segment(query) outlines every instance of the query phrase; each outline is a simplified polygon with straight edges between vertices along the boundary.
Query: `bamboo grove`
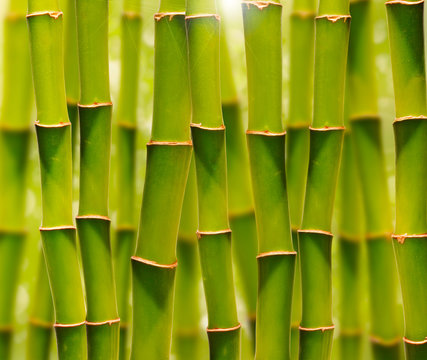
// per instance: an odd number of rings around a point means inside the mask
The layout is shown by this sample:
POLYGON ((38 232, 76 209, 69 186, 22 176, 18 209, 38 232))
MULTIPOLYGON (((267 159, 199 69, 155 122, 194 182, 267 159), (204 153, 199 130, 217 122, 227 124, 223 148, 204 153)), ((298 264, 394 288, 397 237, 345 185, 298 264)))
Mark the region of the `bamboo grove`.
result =
POLYGON ((243 0, 6 0, 1 3, 0 172, 0 359, 121 360, 370 360, 427 360, 427 104, 424 26, 424 0, 243 0))

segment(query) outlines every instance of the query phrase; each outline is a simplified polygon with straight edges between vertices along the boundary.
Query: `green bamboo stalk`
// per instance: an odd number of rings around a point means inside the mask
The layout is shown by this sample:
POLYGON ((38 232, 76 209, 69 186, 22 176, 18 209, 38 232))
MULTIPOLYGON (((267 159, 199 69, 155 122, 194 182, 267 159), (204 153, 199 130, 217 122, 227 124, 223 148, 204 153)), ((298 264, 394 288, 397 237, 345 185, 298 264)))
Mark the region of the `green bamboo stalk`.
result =
POLYGON ((26 352, 27 354, 27 359, 42 360, 49 359, 52 339, 52 331, 54 323, 54 311, 47 273, 46 264, 43 253, 41 253, 38 268, 38 274, 35 289, 32 298, 33 300, 31 306, 29 322, 27 346, 26 352))
POLYGON ((85 328, 85 307, 77 256, 75 237, 75 228, 72 221, 72 173, 71 124, 68 119, 65 90, 62 21, 62 13, 56 0, 30 0, 28 6, 27 22, 29 26, 32 64, 37 110, 37 120, 36 124, 41 170, 43 221, 40 229, 55 311, 55 326, 58 348, 59 359, 86 359, 85 328))
POLYGON ((2 192, 0 207, 0 349, 0 359, 10 359, 13 334, 15 301, 19 275, 26 236, 24 216, 25 212, 26 177, 27 162, 30 134, 29 126, 32 104, 30 60, 26 22, 26 1, 10 1, 7 14, 4 20, 4 43, 3 92, 2 107, 0 117, 0 157, 1 161, 0 174, 0 188, 2 192))
POLYGON ((226 135, 228 187, 229 219, 230 225, 233 235, 232 249, 242 287, 242 294, 246 305, 247 319, 250 325, 252 341, 254 345, 257 292, 257 266, 256 259, 257 249, 256 226, 250 179, 249 159, 246 147, 239 100, 234 81, 231 60, 228 47, 224 22, 222 20, 220 39, 220 71, 222 108, 223 120, 227 130, 226 135))
POLYGON ((139 231, 136 252, 132 259, 133 289, 133 333, 131 359, 170 359, 171 343, 176 262, 176 248, 181 211, 191 158, 192 147, 189 128, 191 112, 188 79, 187 44, 185 29, 185 1, 161 0, 159 12, 155 16, 155 64, 153 118, 151 139, 147 147, 147 164, 139 231))
POLYGON ((427 173, 427 141, 426 77, 425 71, 423 15, 424 1, 386 1, 395 98, 396 118, 394 124, 396 160, 396 222, 393 240, 403 298, 405 322, 405 350, 407 359, 425 359, 427 355, 427 286, 424 278, 427 268, 427 189, 426 185, 427 173))
MULTIPOLYGON (((314 51, 314 22, 316 1, 311 0, 300 0, 294 1, 290 21, 290 89, 289 112, 287 127, 286 156, 286 167, 290 214, 294 249, 298 252, 298 230, 301 224, 304 199, 304 193, 308 167, 309 145, 309 128, 312 118, 314 51)), ((299 256, 297 256, 295 273, 293 303, 291 325, 291 359, 297 359, 299 354, 299 327, 301 319, 301 285, 299 256)))
POLYGON ((134 212, 135 208, 135 164, 136 142, 137 112, 138 80, 142 24, 140 0, 124 0, 123 11, 121 19, 121 82, 118 106, 117 127, 118 136, 117 145, 117 162, 118 166, 117 173, 117 188, 121 190, 117 194, 117 220, 116 239, 114 252, 115 262, 115 278, 117 289, 118 312, 121 319, 120 330, 120 359, 127 359, 127 344, 130 319, 129 312, 130 278, 131 267, 129 260, 135 248, 136 238, 136 228, 134 212))
POLYGON ((174 305, 173 340, 173 346, 176 360, 201 359, 200 338, 200 332, 199 325, 201 316, 200 312, 199 299, 200 295, 199 291, 200 273, 196 231, 197 227, 197 197, 196 178, 194 160, 192 158, 184 198, 178 236, 177 251, 177 256, 179 264, 176 275, 176 285, 174 305))
POLYGON ((300 329, 300 360, 312 359, 321 360, 330 358, 334 327, 332 321, 331 250, 332 241, 331 224, 337 179, 340 161, 343 135, 344 86, 345 82, 350 21, 348 0, 333 1, 327 0, 320 0, 318 14, 316 18, 315 39, 314 99, 313 120, 310 129, 310 154, 302 224, 299 233, 299 244, 301 267, 302 299, 302 319, 300 329))
POLYGON ((390 234, 392 228, 391 221, 390 204, 381 135, 381 124, 378 116, 377 89, 375 78, 375 65, 374 60, 372 18, 371 1, 356 1, 349 3, 352 17, 352 28, 350 38, 348 69, 349 111, 350 125, 355 148, 363 200, 366 244, 367 252, 370 300, 371 346, 374 359, 400 359, 400 326, 399 311, 397 303, 397 275, 390 234))
POLYGON ((258 293, 255 359, 290 359, 290 341, 291 309, 296 252, 293 247, 287 197, 285 167, 285 135, 282 122, 282 47, 281 24, 282 5, 278 2, 258 2, 246 1, 242 3, 248 80, 248 114, 249 118, 247 135, 258 236, 258 293))
POLYGON ((231 234, 228 217, 226 153, 225 148, 225 128, 223 124, 221 108, 219 52, 220 42, 220 29, 215 0, 188 0, 186 11, 186 21, 192 106, 192 120, 191 129, 194 146, 198 194, 198 224, 199 250, 206 303, 208 314, 208 325, 207 332, 209 341, 210 359, 240 359, 240 326, 237 317, 231 250, 231 234))
POLYGON ((111 137, 111 120, 112 104, 110 98, 108 48, 108 0, 97 1, 85 0, 77 0, 76 7, 80 78, 80 99, 79 103, 80 133, 80 199, 78 215, 76 219, 81 251, 86 292, 87 306, 87 314, 88 358, 93 359, 118 359, 119 341, 119 321, 117 310, 115 285, 112 262, 110 238, 110 220, 108 216, 108 195, 111 137))

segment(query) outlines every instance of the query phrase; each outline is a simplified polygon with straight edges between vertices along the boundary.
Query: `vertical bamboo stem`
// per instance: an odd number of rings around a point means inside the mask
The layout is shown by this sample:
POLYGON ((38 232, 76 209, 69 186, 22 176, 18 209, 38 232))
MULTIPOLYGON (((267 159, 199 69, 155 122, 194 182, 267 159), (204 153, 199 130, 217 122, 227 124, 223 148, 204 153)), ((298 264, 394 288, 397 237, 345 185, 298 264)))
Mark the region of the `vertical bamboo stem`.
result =
POLYGON ((342 147, 343 131, 344 89, 346 70, 350 21, 348 0, 333 1, 320 0, 318 16, 316 18, 315 43, 314 97, 313 120, 310 129, 310 154, 302 224, 299 233, 299 245, 301 264, 302 302, 302 319, 300 329, 300 359, 305 360, 312 359, 321 360, 330 358, 333 332, 334 328, 332 320, 331 251, 332 238, 331 227, 334 200, 342 147))
MULTIPOLYGON (((293 2, 293 9, 290 19, 290 86, 289 114, 287 126, 286 157, 286 165, 288 192, 293 244, 298 253, 298 230, 301 226, 304 198, 304 193, 308 167, 309 145, 309 128, 312 118, 314 55, 314 20, 316 13, 314 0, 299 0, 293 2)), ((301 319, 301 286, 299 254, 296 261, 293 302, 291 325, 291 359, 297 359, 299 351, 299 327, 301 319)))
POLYGON ((232 65, 228 46, 224 21, 222 21, 220 30, 220 68, 221 94, 223 121, 226 127, 226 135, 229 215, 230 227, 233 234, 232 251, 237 267, 238 274, 242 284, 242 293, 247 312, 247 318, 249 322, 253 344, 255 339, 256 306, 257 296, 257 265, 256 260, 257 248, 256 225, 251 186, 249 163, 241 115, 240 105, 233 76, 232 65))
POLYGON ((219 24, 215 0, 188 0, 186 11, 186 21, 192 106, 192 122, 191 127, 194 149, 197 179, 199 220, 198 225, 199 249, 205 295, 208 313, 208 334, 211 359, 240 359, 240 326, 237 317, 231 253, 231 232, 229 228, 227 196, 227 174, 226 167, 225 134, 221 110, 219 54, 220 39, 219 24))
POLYGON ((38 141, 41 171, 43 217, 41 231, 43 247, 53 299, 56 321, 55 326, 58 348, 59 359, 86 359, 85 328, 85 309, 75 241, 75 228, 72 221, 72 166, 71 143, 71 124, 68 119, 65 90, 63 49, 62 14, 56 0, 30 0, 28 7, 27 19, 29 26, 32 64, 37 110, 36 128, 38 141))
POLYGON ((155 16, 155 66, 153 120, 151 139, 147 146, 147 164, 139 231, 136 252, 132 259, 133 289, 133 333, 131 359, 169 359, 171 348, 173 301, 176 265, 176 248, 180 217, 192 151, 189 128, 191 112, 188 79, 187 44, 185 28, 185 6, 184 1, 161 0, 159 12, 155 16))
POLYGON ((25 212, 26 174, 28 150, 30 135, 29 126, 32 100, 31 87, 31 72, 27 30, 25 17, 26 11, 26 1, 10 1, 7 15, 4 20, 4 46, 3 89, 2 110, 0 116, 0 187, 1 191, 0 216, 0 359, 10 359, 13 334, 13 319, 18 278, 22 259, 22 253, 26 237, 24 216, 25 212))
POLYGON ((131 265, 130 258, 134 250, 136 241, 135 206, 135 164, 136 142, 137 113, 138 82, 141 36, 142 28, 141 7, 139 0, 124 0, 123 11, 121 19, 121 79, 117 121, 117 160, 117 189, 117 220, 116 239, 114 252, 115 260, 115 277, 117 289, 118 312, 121 319, 120 330, 120 359, 127 359, 127 344, 130 321, 129 310, 130 280, 131 265))
POLYGON ((393 242, 398 268, 403 299, 405 322, 405 343, 406 359, 425 359, 427 355, 427 287, 424 277, 427 271, 427 189, 426 185, 427 173, 427 147, 426 78, 425 71, 423 15, 424 1, 386 1, 395 98, 396 118, 394 125, 396 160, 396 222, 393 242))
POLYGON ((244 1, 242 5, 244 26, 248 83, 249 118, 247 135, 258 236, 258 293, 255 359, 290 359, 290 341, 291 309, 296 253, 293 248, 287 197, 285 167, 285 135, 282 122, 282 50, 281 23, 282 5, 278 2, 260 2, 244 1))
POLYGON ((377 94, 373 45, 373 36, 371 6, 371 1, 358 2, 350 2, 350 7, 352 18, 352 28, 350 36, 348 69, 349 113, 351 132, 354 143, 363 200, 368 267, 368 273, 370 296, 371 347, 374 359, 398 359, 400 355, 400 335, 396 287, 397 281, 397 275, 390 236, 391 228, 390 199, 389 200, 385 162, 382 146, 380 117, 378 117, 377 94))

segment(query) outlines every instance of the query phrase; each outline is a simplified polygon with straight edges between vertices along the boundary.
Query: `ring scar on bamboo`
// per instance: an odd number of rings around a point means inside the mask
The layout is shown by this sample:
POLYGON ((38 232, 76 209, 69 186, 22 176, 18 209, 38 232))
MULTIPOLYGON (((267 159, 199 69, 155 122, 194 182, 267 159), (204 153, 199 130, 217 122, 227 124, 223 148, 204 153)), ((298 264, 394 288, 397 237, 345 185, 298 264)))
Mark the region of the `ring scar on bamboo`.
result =
POLYGON ((78 107, 83 108, 94 108, 107 106, 111 106, 114 104, 111 102, 95 102, 91 104, 85 104, 77 103, 78 107))
POLYGON ((402 338, 399 336, 400 337, 396 337, 390 340, 386 340, 378 336, 372 335, 370 337, 370 341, 374 343, 383 345, 387 346, 391 346, 396 344, 400 342, 402 338))
POLYGON ((251 5, 252 5, 256 7, 260 10, 262 11, 263 9, 268 7, 269 5, 273 5, 277 6, 282 7, 282 4, 278 2, 270 1, 242 1, 241 3, 242 5, 246 5, 248 8, 249 10, 250 6, 251 5))
POLYGON ((300 229, 299 228, 298 233, 314 233, 326 235, 330 236, 334 236, 333 235, 331 232, 322 230, 314 229, 300 229))
POLYGON ((232 232, 233 231, 229 228, 227 229, 215 231, 200 231, 198 229, 196 233, 199 240, 200 238, 201 240, 202 236, 212 235, 227 234, 232 232))
POLYGON ((63 15, 63 12, 61 11, 42 11, 38 12, 35 12, 27 14, 26 17, 27 18, 38 16, 42 16, 47 15, 53 18, 53 19, 57 19, 63 15))
POLYGON ((392 5, 396 4, 405 5, 416 5, 424 3, 424 0, 414 1, 415 2, 400 0, 390 0, 385 2, 385 5, 392 5))
POLYGON ((138 262, 148 265, 160 268, 170 269, 174 269, 176 268, 178 264, 177 260, 175 260, 175 262, 171 264, 161 264, 151 260, 146 259, 136 256, 132 256, 131 259, 138 262))
POLYGON ((219 21, 221 20, 220 15, 216 14, 196 14, 192 15, 187 15, 185 16, 185 20, 195 19, 200 18, 213 17, 217 20, 219 21))
POLYGON ((227 328, 208 328, 205 330, 209 333, 220 332, 226 332, 233 331, 237 330, 241 328, 241 324, 239 322, 239 324, 233 327, 227 328))
POLYGON ((53 326, 56 328, 68 328, 81 326, 86 324, 86 321, 84 321, 77 323, 67 324, 55 323, 53 326))
POLYGON ((71 126, 71 122, 64 122, 66 123, 61 122, 56 124, 43 124, 38 121, 36 121, 35 124, 36 127, 51 128, 59 128, 64 127, 71 126))
POLYGON ((151 140, 145 145, 150 146, 154 145, 173 146, 192 146, 193 144, 191 140, 189 141, 185 141, 181 142, 177 141, 157 141, 151 140))
POLYGON ((76 227, 73 225, 60 225, 62 226, 44 227, 43 226, 39 227, 40 232, 41 231, 47 231, 64 230, 76 230, 76 227))
POLYGON ((86 325, 93 326, 100 326, 109 324, 108 325, 110 326, 116 323, 118 323, 120 322, 120 318, 116 318, 116 319, 109 320, 98 322, 91 322, 86 320, 86 325))
POLYGON ((351 15, 321 15, 315 17, 316 20, 321 19, 326 19, 331 22, 334 23, 340 20, 344 20, 345 23, 347 20, 351 20, 351 15))
POLYGON ((343 132, 345 129, 345 127, 343 126, 339 126, 331 127, 327 126, 320 128, 315 128, 311 126, 309 126, 309 129, 313 131, 338 131, 342 130, 343 132))
POLYGON ((256 258, 258 259, 267 257, 276 256, 284 256, 293 255, 297 255, 297 252, 295 251, 268 251, 270 252, 265 252, 258 254, 256 258))
POLYGON ((404 337, 403 336, 403 341, 406 343, 413 345, 422 345, 427 344, 427 336, 424 340, 418 341, 409 340, 408 338, 404 337))
POLYGON ((286 135, 286 131, 280 132, 279 133, 271 132, 268 130, 259 131, 255 130, 247 130, 246 133, 248 135, 254 135, 271 136, 282 136, 286 135))
POLYGON ((425 234, 392 234, 392 238, 397 240, 400 244, 402 244, 404 243, 406 239, 417 238, 426 238, 427 240, 427 233, 423 233, 425 234))
POLYGON ((316 331, 320 331, 324 332, 326 331, 333 330, 335 327, 335 325, 331 325, 331 326, 320 327, 310 328, 300 326, 299 329, 302 331, 307 331, 311 332, 316 331))
POLYGON ((400 122, 411 120, 427 120, 427 116, 423 115, 416 115, 418 116, 412 115, 408 115, 410 116, 405 116, 396 118, 393 123, 394 124, 400 122))
POLYGON ((166 17, 169 17, 169 21, 172 21, 173 17, 176 16, 185 16, 185 12, 160 12, 162 13, 158 13, 154 14, 154 18, 156 21, 160 21, 162 19, 166 17))
POLYGON ((200 124, 192 123, 191 122, 190 127, 194 128, 198 128, 203 130, 214 131, 221 131, 225 130, 225 125, 222 124, 221 126, 217 127, 209 127, 203 126, 200 124))

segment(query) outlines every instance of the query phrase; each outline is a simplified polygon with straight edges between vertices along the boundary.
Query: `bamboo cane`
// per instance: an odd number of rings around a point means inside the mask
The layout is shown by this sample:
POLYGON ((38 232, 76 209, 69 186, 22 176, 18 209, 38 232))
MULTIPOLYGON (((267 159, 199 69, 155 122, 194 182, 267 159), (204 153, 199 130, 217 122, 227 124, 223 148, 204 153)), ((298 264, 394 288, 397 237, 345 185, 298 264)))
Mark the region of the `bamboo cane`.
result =
MULTIPOLYGON (((294 248, 298 253, 298 233, 301 223, 304 199, 304 189, 307 176, 309 149, 309 128, 312 117, 314 54, 314 20, 316 3, 312 0, 307 1, 299 0, 294 2, 290 20, 290 89, 289 112, 287 127, 286 156, 286 167, 292 235, 294 248)), ((297 256, 295 273, 293 303, 291 325, 291 359, 297 359, 299 352, 299 327, 301 319, 301 286, 299 256, 297 256)))
POLYGON ((200 338, 200 331, 199 326, 201 313, 199 303, 200 294, 199 289, 200 276, 199 257, 197 251, 197 238, 196 234, 197 224, 197 197, 196 178, 194 160, 192 158, 184 198, 178 236, 177 251, 177 256, 179 263, 176 275, 176 285, 174 305, 173 340, 173 346, 175 355, 177 360, 201 359, 200 338))
POLYGON ((119 321, 117 310, 115 286, 111 256, 110 233, 110 220, 108 216, 108 197, 111 133, 111 118, 112 104, 110 100, 108 57, 108 0, 97 1, 77 0, 76 6, 81 94, 79 103, 80 133, 80 198, 78 215, 76 219, 81 251, 86 291, 87 307, 88 358, 93 359, 114 359, 118 358, 119 336, 119 321))
POLYGON ((285 167, 285 135, 281 119, 282 105, 282 68, 281 23, 282 5, 278 2, 250 2, 242 2, 245 39, 248 85, 249 116, 247 136, 258 234, 258 293, 256 339, 256 359, 290 359, 290 328, 294 273, 296 254, 293 247, 287 197, 285 167))
POLYGON ((139 231, 136 252, 132 259, 133 287, 133 334, 131 359, 169 359, 171 347, 173 300, 175 282, 176 258, 176 247, 180 217, 191 157, 192 147, 189 128, 191 112, 188 79, 187 46, 185 27, 185 1, 162 0, 159 11, 155 16, 155 66, 154 89, 153 120, 151 139, 147 146, 147 164, 139 231))
POLYGON ((318 16, 316 18, 315 43, 314 97, 313 120, 310 129, 310 154, 302 224, 299 233, 299 245, 301 265, 302 300, 302 319, 300 329, 300 360, 312 359, 321 360, 330 358, 334 326, 332 322, 331 251, 332 238, 331 223, 341 153, 343 130, 344 85, 345 81, 350 21, 348 0, 335 1, 320 0, 318 16))
POLYGON ((228 187, 229 219, 230 225, 233 235, 232 249, 237 268, 238 274, 242 284, 242 293, 246 306, 247 318, 250 326, 252 341, 254 345, 257 292, 257 266, 256 259, 257 249, 256 226, 250 179, 249 161, 246 147, 239 100, 237 95, 236 86, 234 82, 231 60, 228 46, 224 21, 222 21, 220 30, 220 73, 222 109, 223 119, 226 129, 226 135, 228 187))
POLYGON ((374 359, 400 359, 400 334, 396 287, 397 283, 397 275, 390 236, 391 228, 390 202, 388 194, 387 180, 381 135, 380 120, 378 116, 377 93, 375 78, 371 1, 358 2, 350 2, 350 7, 352 18, 352 28, 350 37, 348 71, 348 85, 350 101, 349 113, 351 132, 354 142, 363 199, 366 244, 367 248, 368 270, 370 297, 371 346, 374 359))
POLYGON ((135 208, 135 165, 138 82, 141 36, 142 29, 141 6, 139 0, 125 0, 121 20, 121 78, 120 93, 118 105, 117 128, 118 135, 117 140, 118 165, 117 176, 118 191, 117 196, 117 220, 116 239, 114 252, 115 260, 115 277, 117 289, 118 311, 121 319, 120 330, 120 359, 127 359, 127 344, 130 320, 129 311, 130 279, 131 266, 130 258, 135 248, 136 238, 136 228, 134 212, 135 208))
POLYGON ((427 144, 426 79, 425 72, 423 15, 424 1, 386 1, 395 98, 396 118, 393 124, 395 137, 396 165, 396 222, 393 242, 397 263, 403 299, 405 322, 405 335, 404 339, 406 358, 411 360, 425 359, 427 354, 427 287, 425 280, 427 269, 427 188, 426 184, 427 174, 427 144))
POLYGON ((85 309, 75 241, 75 228, 72 221, 72 166, 71 143, 71 125, 68 118, 65 91, 62 24, 62 14, 56 0, 30 0, 28 6, 27 20, 29 25, 34 87, 36 96, 37 114, 36 128, 38 141, 41 171, 43 221, 40 229, 55 311, 55 327, 57 339, 59 359, 86 359, 85 326, 85 309))
POLYGON ((11 348, 13 335, 15 300, 18 282, 18 278, 21 267, 22 255, 26 237, 24 217, 25 213, 26 173, 30 131, 29 125, 32 105, 30 59, 28 45, 28 38, 25 15, 26 11, 26 1, 10 1, 7 14, 4 20, 4 46, 3 89, 2 110, 0 116, 0 188, 2 193, 0 207, 0 358, 6 360, 11 357, 11 348))
POLYGON ((240 326, 237 317, 231 253, 231 232, 229 228, 227 196, 227 182, 225 140, 225 128, 222 121, 220 87, 219 50, 220 43, 219 22, 215 0, 206 0, 202 1, 188 0, 186 11, 186 21, 192 106, 192 120, 191 129, 194 146, 198 194, 198 207, 199 219, 198 226, 199 250, 206 303, 208 314, 208 326, 207 330, 209 342, 210 359, 240 359, 240 326))

